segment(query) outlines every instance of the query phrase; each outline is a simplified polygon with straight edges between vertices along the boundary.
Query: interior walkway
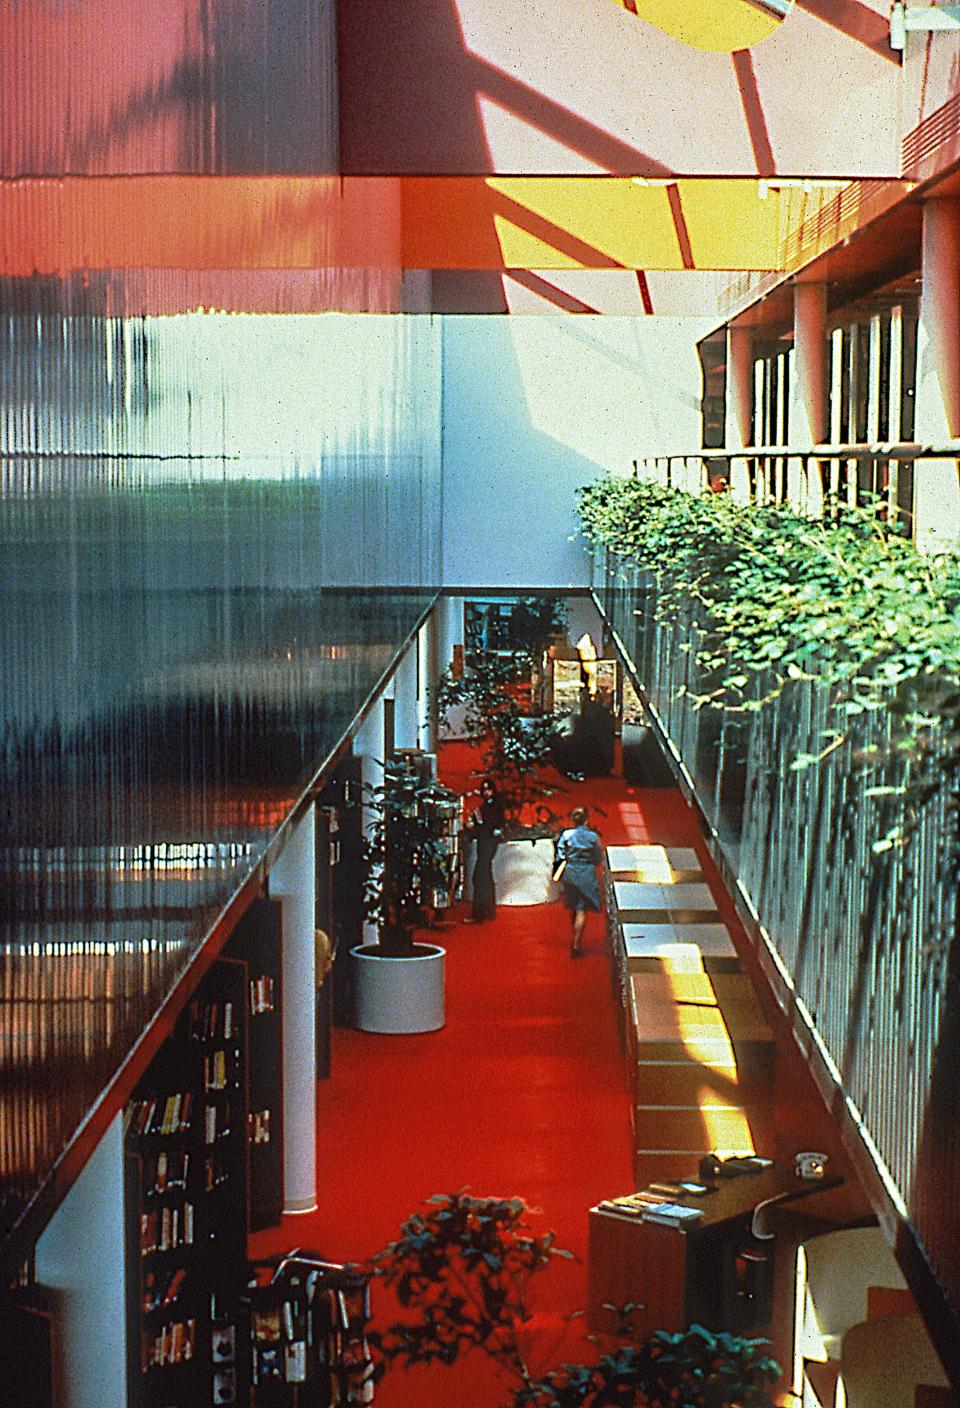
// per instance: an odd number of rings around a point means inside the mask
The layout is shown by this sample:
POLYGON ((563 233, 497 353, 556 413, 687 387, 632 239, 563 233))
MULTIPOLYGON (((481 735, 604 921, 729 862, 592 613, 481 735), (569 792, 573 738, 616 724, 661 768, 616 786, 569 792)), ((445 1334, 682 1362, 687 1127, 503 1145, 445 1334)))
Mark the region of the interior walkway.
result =
MULTIPOLYGON (((254 1238, 255 1255, 302 1244, 338 1260, 362 1261, 392 1239, 401 1221, 429 1195, 467 1187, 473 1195, 519 1196, 543 1213, 537 1225, 557 1231, 557 1244, 576 1253, 576 1263, 556 1261, 542 1276, 541 1310, 568 1313, 585 1306, 587 1209, 600 1199, 632 1190, 630 1114, 602 916, 590 917, 583 961, 570 960, 568 916, 559 903, 545 907, 501 908, 490 925, 463 926, 466 905, 456 906, 457 921, 435 935, 448 949, 446 1027, 437 1033, 401 1038, 338 1029, 334 1032, 332 1078, 320 1084, 318 1104, 319 1210, 254 1238)), ((605 845, 644 841, 696 847, 728 923, 734 915, 706 855, 695 816, 674 789, 633 789, 613 777, 568 784, 553 805, 561 812, 585 803, 605 845)), ((441 1367, 392 1371, 376 1391, 380 1408, 500 1407, 506 1395, 485 1377, 485 1365, 472 1362, 468 1373, 441 1367)), ((440 760, 444 781, 466 791, 472 757, 464 747, 447 745, 440 760)), ((538 1367, 544 1369, 577 1351, 569 1335, 538 1367)))

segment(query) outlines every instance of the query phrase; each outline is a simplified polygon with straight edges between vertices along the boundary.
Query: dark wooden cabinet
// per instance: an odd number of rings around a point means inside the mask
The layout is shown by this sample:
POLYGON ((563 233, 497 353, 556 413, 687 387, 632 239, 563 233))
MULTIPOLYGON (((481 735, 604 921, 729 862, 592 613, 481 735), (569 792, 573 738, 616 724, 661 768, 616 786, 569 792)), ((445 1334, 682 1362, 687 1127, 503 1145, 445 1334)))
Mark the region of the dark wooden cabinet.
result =
POLYGON ((249 1188, 249 1224, 252 1231, 278 1224, 282 1215, 283 1147, 281 903, 262 898, 255 900, 238 923, 224 952, 245 965, 247 1021, 247 1108, 246 1121, 249 1188))
POLYGON ((788 1165, 774 1165, 760 1173, 719 1180, 716 1190, 700 1198, 682 1197, 676 1201, 703 1208, 703 1219, 691 1228, 678 1229, 596 1207, 589 1211, 587 1323, 598 1332, 617 1333, 620 1323, 619 1307, 634 1306, 628 1322, 632 1333, 643 1340, 656 1330, 679 1331, 695 1322, 713 1330, 749 1331, 756 1316, 755 1291, 757 1281, 769 1275, 775 1242, 757 1242, 750 1233, 755 1208, 768 1201, 791 1203, 835 1187, 843 1180, 833 1177, 804 1182, 788 1165), (767 1258, 766 1268, 759 1270, 753 1257, 767 1258))
POLYGON ((129 1399, 137 1408, 199 1408, 215 1399, 211 1327, 219 1308, 232 1302, 245 1274, 247 1225, 247 1048, 246 965, 220 958, 202 981, 126 1107, 126 1223, 128 1230, 128 1305, 129 1399))

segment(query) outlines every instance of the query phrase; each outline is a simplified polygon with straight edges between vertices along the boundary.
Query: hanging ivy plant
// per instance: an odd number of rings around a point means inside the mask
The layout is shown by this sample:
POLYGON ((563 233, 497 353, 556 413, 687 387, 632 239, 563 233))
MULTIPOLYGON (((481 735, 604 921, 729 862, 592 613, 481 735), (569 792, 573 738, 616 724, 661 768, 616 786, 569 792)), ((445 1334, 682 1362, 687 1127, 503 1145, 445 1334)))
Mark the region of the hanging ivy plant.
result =
MULTIPOLYGON (((807 518, 782 505, 742 505, 728 494, 697 496, 639 480, 608 477, 579 491, 579 510, 584 538, 655 577, 660 618, 673 621, 692 613, 701 632, 696 660, 711 682, 710 690, 692 703, 745 711, 760 709, 793 681, 807 680, 829 692, 832 726, 819 753, 800 753, 791 764, 797 769, 817 762, 846 741, 855 719, 882 710, 892 721, 889 749, 900 769, 896 790, 905 801, 901 820, 874 845, 880 851, 902 839, 912 814, 957 770, 960 711, 960 558, 955 552, 931 558, 918 552, 900 523, 890 521, 879 499, 855 507, 832 501, 823 520, 807 518)), ((867 767, 886 761, 874 747, 859 756, 867 767)))

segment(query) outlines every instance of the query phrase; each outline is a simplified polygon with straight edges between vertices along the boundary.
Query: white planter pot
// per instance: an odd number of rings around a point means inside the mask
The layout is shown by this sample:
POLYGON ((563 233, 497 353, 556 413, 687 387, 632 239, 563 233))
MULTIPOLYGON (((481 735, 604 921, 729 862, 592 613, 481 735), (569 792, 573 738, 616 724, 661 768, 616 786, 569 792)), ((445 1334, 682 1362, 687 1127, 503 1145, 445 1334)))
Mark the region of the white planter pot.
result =
POLYGON ((494 858, 493 871, 497 904, 508 906, 538 905, 555 901, 561 891, 551 878, 554 860, 553 840, 544 837, 533 842, 525 840, 512 840, 501 844, 494 858))
POLYGON ((443 1027, 445 1020, 445 949, 429 944, 414 944, 414 957, 382 957, 373 945, 362 945, 351 950, 354 967, 355 1025, 361 1031, 390 1034, 409 1034, 433 1031, 443 1027))

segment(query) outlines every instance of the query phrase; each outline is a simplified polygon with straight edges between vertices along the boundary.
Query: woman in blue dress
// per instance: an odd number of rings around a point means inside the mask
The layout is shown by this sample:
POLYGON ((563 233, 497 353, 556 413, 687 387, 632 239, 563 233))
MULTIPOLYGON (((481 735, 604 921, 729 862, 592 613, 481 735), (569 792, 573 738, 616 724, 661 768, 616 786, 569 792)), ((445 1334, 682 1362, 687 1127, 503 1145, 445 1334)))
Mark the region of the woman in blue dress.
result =
POLYGON ((602 859, 600 837, 587 824, 588 819, 586 810, 580 806, 571 812, 572 826, 562 832, 556 843, 555 854, 556 867, 563 867, 560 877, 564 904, 571 914, 573 930, 571 956, 577 958, 583 955, 582 940, 588 912, 600 912, 601 903, 596 870, 602 859))

